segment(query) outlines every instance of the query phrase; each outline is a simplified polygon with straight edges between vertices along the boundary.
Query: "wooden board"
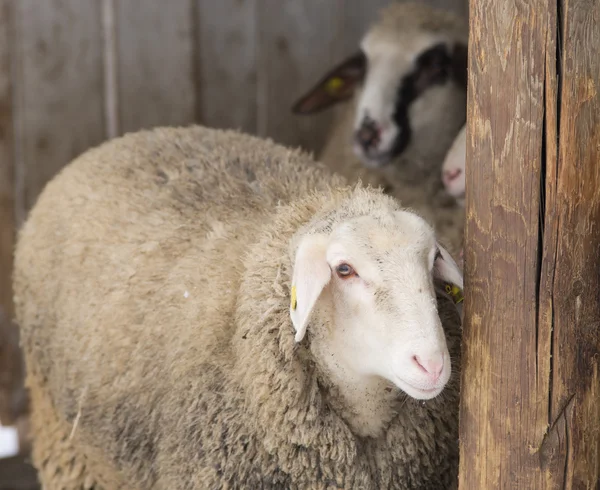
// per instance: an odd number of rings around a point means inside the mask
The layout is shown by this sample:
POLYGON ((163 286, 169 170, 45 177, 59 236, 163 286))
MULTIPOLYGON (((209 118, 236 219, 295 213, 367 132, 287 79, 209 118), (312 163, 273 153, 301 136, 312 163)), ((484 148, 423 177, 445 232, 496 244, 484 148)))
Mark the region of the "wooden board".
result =
POLYGON ((195 108, 194 63, 193 49, 194 45, 194 0, 171 0, 168 5, 162 0, 128 0, 115 2, 116 55, 118 90, 119 121, 118 132, 123 133, 160 125, 186 125, 194 120, 195 108))
POLYGON ((257 124, 257 83, 256 46, 258 30, 256 14, 258 0, 197 0, 197 43, 196 47, 198 112, 197 117, 202 124, 219 128, 236 128, 252 133, 256 132, 257 124))
POLYGON ((544 265, 548 263, 544 276, 549 287, 540 290, 540 303, 548 305, 544 328, 552 331, 548 409, 549 430, 540 449, 540 457, 545 475, 544 488, 600 489, 600 91, 600 2, 593 0, 574 2, 558 1, 559 48, 559 112, 555 115, 558 132, 558 162, 547 167, 547 181, 546 222, 544 237, 544 265))
POLYGON ((9 0, 0 0, 0 421, 4 426, 13 424, 16 418, 15 408, 13 403, 15 391, 22 377, 16 327, 12 322, 13 314, 11 275, 12 271, 12 254, 15 237, 15 223, 14 164, 12 142, 12 98, 10 77, 9 24, 12 13, 12 6, 9 0))
POLYGON ((469 0, 427 0, 427 3, 435 7, 445 9, 467 18, 469 10, 469 0))
POLYGON ((547 365, 537 354, 536 299, 538 288, 541 157, 543 144, 546 19, 545 3, 537 0, 528 4, 511 1, 482 0, 471 4, 467 146, 465 272, 465 314, 461 400, 461 459, 460 488, 537 488, 530 479, 535 477, 522 470, 535 467, 534 445, 540 442, 547 427, 547 392, 537 391, 537 381, 548 378, 547 365), (475 160, 479 165, 468 165, 475 160))
POLYGON ((349 56, 359 49, 359 43, 371 24, 379 18, 379 10, 389 4, 390 0, 375 0, 368 2, 364 2, 364 0, 344 0, 338 11, 343 23, 342 28, 342 32, 337 41, 341 46, 338 48, 344 56, 349 56))
POLYGON ((562 0, 557 3, 480 0, 471 4, 467 157, 467 218, 465 256, 465 314, 460 426, 461 456, 460 489, 497 488, 597 489, 600 481, 600 274, 600 167, 597 162, 600 145, 600 55, 600 4, 591 0, 574 3, 562 0))
POLYGON ((295 100, 314 85, 324 73, 339 61, 340 54, 334 43, 342 31, 342 21, 339 8, 340 1, 322 2, 318 0, 308 0, 300 2, 295 0, 261 0, 259 4, 258 20, 258 57, 257 61, 258 79, 258 117, 257 132, 262 136, 268 136, 280 143, 307 148, 317 152, 324 142, 332 115, 332 111, 326 111, 318 115, 298 116, 291 114, 291 107, 295 100))
POLYGON ((15 3, 15 77, 14 89, 16 97, 15 114, 16 124, 17 188, 18 216, 21 221, 43 187, 52 176, 75 156, 104 139, 102 46, 100 2, 82 2, 78 0, 20 0, 15 3))

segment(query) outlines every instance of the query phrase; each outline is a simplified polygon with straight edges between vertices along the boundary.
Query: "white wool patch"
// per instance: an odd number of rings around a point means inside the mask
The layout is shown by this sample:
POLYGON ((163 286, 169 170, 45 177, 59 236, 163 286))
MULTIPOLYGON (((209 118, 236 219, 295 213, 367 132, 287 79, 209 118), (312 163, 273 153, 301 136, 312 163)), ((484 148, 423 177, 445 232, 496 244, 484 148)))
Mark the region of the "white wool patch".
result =
POLYGON ((7 458, 12 457, 18 454, 19 450, 19 441, 18 432, 15 427, 5 427, 0 424, 0 458, 7 458))

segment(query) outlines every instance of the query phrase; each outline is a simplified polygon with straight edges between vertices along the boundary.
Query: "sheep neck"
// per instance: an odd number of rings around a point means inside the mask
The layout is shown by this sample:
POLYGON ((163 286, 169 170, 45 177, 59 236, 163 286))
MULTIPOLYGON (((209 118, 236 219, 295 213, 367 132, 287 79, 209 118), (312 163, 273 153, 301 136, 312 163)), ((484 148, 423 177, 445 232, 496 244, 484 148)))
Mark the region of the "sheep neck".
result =
POLYGON ((341 416, 357 435, 364 437, 378 437, 389 424, 397 412, 399 403, 398 390, 389 382, 377 376, 363 374, 356 371, 352 359, 339 350, 339 343, 330 335, 317 337, 311 340, 311 350, 320 368, 319 382, 328 390, 326 397, 328 403, 333 410, 341 416))

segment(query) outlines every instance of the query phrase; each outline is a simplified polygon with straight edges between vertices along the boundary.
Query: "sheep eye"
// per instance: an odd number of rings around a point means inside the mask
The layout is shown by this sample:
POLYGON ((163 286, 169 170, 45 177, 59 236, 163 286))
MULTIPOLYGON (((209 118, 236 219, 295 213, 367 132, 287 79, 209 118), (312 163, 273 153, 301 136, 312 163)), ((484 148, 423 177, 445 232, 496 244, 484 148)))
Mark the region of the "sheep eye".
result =
POLYGON ((443 259, 443 258, 439 249, 438 247, 436 250, 435 259, 434 257, 434 262, 439 259, 443 259))
POLYGON ((355 275, 357 275, 353 268, 349 265, 345 263, 342 263, 336 267, 336 271, 339 277, 346 279, 355 275))

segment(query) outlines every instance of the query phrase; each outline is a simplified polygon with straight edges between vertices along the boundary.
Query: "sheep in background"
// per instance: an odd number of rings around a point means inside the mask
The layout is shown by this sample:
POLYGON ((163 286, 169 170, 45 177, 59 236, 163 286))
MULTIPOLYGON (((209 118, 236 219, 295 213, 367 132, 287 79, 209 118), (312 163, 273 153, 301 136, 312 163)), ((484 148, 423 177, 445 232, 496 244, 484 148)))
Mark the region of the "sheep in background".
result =
MULTIPOLYGON (((465 180, 466 158, 466 124, 459 133, 446 156, 442 166, 442 179, 447 193, 453 197, 462 209, 465 205, 465 180)), ((462 246, 458 255, 457 262, 462 271, 464 264, 464 250, 462 246)))
POLYGON ((375 186, 381 186, 400 200, 404 206, 414 208, 434 224, 437 231, 448 237, 455 252, 462 242, 464 212, 446 192, 440 178, 440 168, 445 155, 466 119, 467 26, 464 20, 454 14, 419 3, 395 2, 381 11, 379 20, 371 27, 362 40, 360 50, 333 69, 293 105, 293 111, 298 114, 311 114, 352 98, 341 110, 328 141, 318 159, 353 182, 358 179, 375 186))
POLYGON ((81 155, 47 185, 20 232, 15 257, 14 291, 32 399, 33 458, 45 488, 170 489, 240 488, 333 489, 436 489, 456 487, 458 460, 458 408, 460 353, 460 320, 452 300, 438 287, 449 281, 462 288, 462 275, 427 223, 378 190, 343 186, 345 181, 300 152, 236 132, 196 127, 143 131, 115 139, 81 155))
POLYGON ((447 192, 456 199, 457 203, 464 208, 465 192, 465 179, 466 157, 466 124, 459 133, 447 154, 442 166, 442 179, 447 192))

